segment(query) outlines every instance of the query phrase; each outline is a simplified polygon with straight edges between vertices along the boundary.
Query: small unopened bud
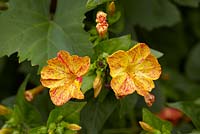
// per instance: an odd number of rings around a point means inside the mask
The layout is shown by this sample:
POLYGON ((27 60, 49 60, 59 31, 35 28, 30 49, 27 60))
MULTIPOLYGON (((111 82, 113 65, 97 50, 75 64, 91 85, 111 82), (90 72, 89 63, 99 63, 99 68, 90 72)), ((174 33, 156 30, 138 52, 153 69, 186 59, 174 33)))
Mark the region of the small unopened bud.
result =
POLYGON ((38 86, 32 89, 25 91, 25 99, 28 101, 32 101, 36 95, 37 95, 46 88, 41 85, 39 86, 38 86))
POLYGON ((171 122, 175 125, 177 124, 179 120, 183 117, 183 113, 177 109, 168 107, 163 108, 160 112, 160 113, 157 114, 158 117, 164 120, 167 120, 171 122))
POLYGON ((102 87, 102 83, 103 81, 100 73, 97 73, 97 75, 93 83, 94 95, 95 99, 99 94, 100 92, 102 87))
POLYGON ((112 1, 108 6, 108 14, 111 16, 113 16, 115 12, 116 9, 114 1, 112 1))
POLYGON ((98 23, 96 26, 97 31, 99 35, 99 36, 103 38, 106 34, 108 29, 108 24, 107 23, 103 24, 104 23, 98 23))
POLYGON ((139 123, 142 128, 143 129, 148 132, 153 132, 154 130, 155 129, 148 124, 142 121, 139 121, 139 123))
POLYGON ((0 134, 10 134, 14 131, 10 128, 4 128, 0 129, 0 134))
POLYGON ((107 14, 102 11, 98 11, 100 12, 97 12, 96 19, 97 24, 96 27, 98 33, 101 38, 102 38, 106 35, 108 28, 109 25, 108 24, 106 20, 107 20, 106 16, 107 18, 107 14))
POLYGON ((0 115, 7 115, 11 113, 11 110, 5 106, 4 105, 0 105, 0 115))
POLYGON ((81 130, 81 126, 80 126, 76 124, 67 124, 67 126, 66 127, 70 130, 76 131, 81 130))
POLYGON ((107 19, 107 14, 102 11, 98 11, 96 15, 96 22, 98 23, 102 23, 106 21, 107 19))
POLYGON ((151 104, 153 104, 155 100, 155 96, 149 93, 147 93, 144 97, 146 103, 149 107, 153 105, 151 104))

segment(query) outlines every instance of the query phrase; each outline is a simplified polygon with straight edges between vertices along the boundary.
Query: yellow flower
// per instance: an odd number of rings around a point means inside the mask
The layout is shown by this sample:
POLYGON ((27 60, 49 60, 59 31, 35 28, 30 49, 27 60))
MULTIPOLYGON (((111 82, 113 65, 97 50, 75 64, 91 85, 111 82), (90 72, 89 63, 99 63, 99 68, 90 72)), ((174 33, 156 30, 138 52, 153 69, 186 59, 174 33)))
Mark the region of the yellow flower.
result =
POLYGON ((82 76, 88 72, 90 64, 90 59, 88 56, 82 57, 76 56, 78 55, 72 55, 72 56, 66 51, 62 50, 58 52, 57 57, 52 59, 48 60, 48 66, 46 66, 42 69, 41 74, 41 82, 43 86, 50 88, 50 91, 49 91, 51 99, 54 104, 59 106, 62 105, 72 98, 80 99, 84 99, 84 96, 80 89, 82 82, 82 76))
POLYGON ((146 44, 142 43, 138 43, 128 51, 124 51, 120 50, 107 57, 107 62, 109 65, 110 70, 110 74, 112 77, 111 83, 111 87, 114 91, 117 98, 118 98, 131 94, 135 91, 140 95, 145 97, 145 100, 148 105, 151 106, 154 100, 154 96, 149 93, 155 86, 153 80, 155 80, 159 78, 161 73, 161 69, 160 65, 155 57, 150 53, 150 49, 146 44))

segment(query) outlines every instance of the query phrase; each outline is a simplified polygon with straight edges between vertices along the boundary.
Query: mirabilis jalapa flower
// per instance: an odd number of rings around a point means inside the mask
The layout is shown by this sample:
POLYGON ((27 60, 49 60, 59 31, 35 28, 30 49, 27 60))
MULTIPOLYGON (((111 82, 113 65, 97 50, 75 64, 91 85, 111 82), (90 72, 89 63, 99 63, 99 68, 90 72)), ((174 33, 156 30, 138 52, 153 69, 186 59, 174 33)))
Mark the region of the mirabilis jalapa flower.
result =
POLYGON ((90 64, 90 59, 88 56, 82 57, 80 57, 76 55, 71 55, 66 51, 62 50, 57 53, 57 57, 49 60, 47 61, 48 65, 44 67, 43 68, 41 72, 41 82, 43 86, 50 88, 49 94, 53 103, 58 106, 62 105, 72 98, 80 99, 84 99, 84 95, 81 91, 80 89, 82 82, 82 76, 88 72, 90 64))
POLYGON ((161 69, 160 64, 159 64, 157 59, 151 54, 150 49, 146 44, 142 43, 138 43, 133 47, 130 50, 126 51, 120 50, 107 57, 107 62, 109 65, 110 70, 110 74, 112 77, 111 83, 111 87, 114 91, 117 98, 118 98, 131 94, 136 91, 139 95, 144 96, 145 101, 150 107, 156 98, 153 95, 149 93, 155 86, 153 80, 155 80, 159 78, 161 73, 161 69))

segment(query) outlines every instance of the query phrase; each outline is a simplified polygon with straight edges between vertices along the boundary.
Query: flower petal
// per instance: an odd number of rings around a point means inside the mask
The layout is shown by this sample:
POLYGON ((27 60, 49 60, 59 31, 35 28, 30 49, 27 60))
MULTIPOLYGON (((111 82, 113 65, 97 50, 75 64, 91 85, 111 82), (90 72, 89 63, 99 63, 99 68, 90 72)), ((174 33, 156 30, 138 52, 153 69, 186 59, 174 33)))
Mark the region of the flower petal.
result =
POLYGON ((64 86, 60 86, 55 88, 50 89, 49 93, 52 101, 55 105, 60 106, 67 102, 68 101, 72 98, 80 99, 84 99, 84 96, 80 89, 81 85, 81 83, 79 81, 75 80, 74 81, 69 83, 70 84, 65 84, 64 86))
POLYGON ((142 77, 135 76, 137 77, 133 78, 134 80, 134 82, 137 88, 136 89, 137 93, 142 96, 145 96, 147 92, 150 92, 155 86, 153 80, 142 77))
POLYGON ((41 71, 41 78, 44 79, 62 79, 66 77, 66 75, 70 74, 69 69, 59 60, 57 59, 59 58, 55 58, 48 60, 48 66, 43 67, 43 69, 41 71))
POLYGON ((118 97, 123 96, 130 94, 131 94, 135 91, 136 87, 132 79, 128 75, 124 73, 125 74, 119 75, 115 77, 111 80, 111 87, 114 91, 116 96, 118 97))
POLYGON ((161 73, 161 68, 160 63, 159 65, 157 58, 150 54, 141 64, 136 65, 135 70, 136 68, 135 74, 138 76, 142 76, 146 78, 148 78, 154 80, 158 79, 160 77, 161 73))
POLYGON ((150 53, 150 49, 146 44, 142 43, 139 43, 137 44, 129 50, 127 52, 129 56, 129 62, 132 64, 138 64, 142 62, 150 53))
POLYGON ((58 52, 58 59, 64 63, 70 71, 72 73, 75 75, 80 76, 84 75, 89 70, 90 62, 90 58, 88 56, 82 57, 80 57, 76 55, 69 56, 71 55, 66 51, 62 50, 58 52))
POLYGON ((84 75, 85 74, 86 74, 89 69, 90 63, 90 58, 88 56, 82 57, 76 56, 78 55, 73 55, 70 60, 69 62, 70 66, 69 66, 71 71, 77 76, 79 77, 84 75))
POLYGON ((63 68, 63 70, 56 68, 58 67, 52 66, 45 66, 41 71, 41 78, 44 79, 61 79, 65 78, 66 74, 64 73, 66 73, 63 68))
POLYGON ((71 94, 72 98, 80 99, 84 99, 84 95, 81 91, 80 88, 82 83, 80 81, 76 80, 70 85, 69 89, 70 87, 71 91, 71 94))
POLYGON ((61 86, 63 86, 67 83, 65 82, 69 83, 71 83, 69 82, 73 80, 68 79, 70 80, 64 79, 40 79, 41 82, 43 86, 50 88, 55 88, 61 86))
POLYGON ((128 56, 126 52, 121 50, 118 51, 107 57, 107 62, 109 65, 110 71, 110 75, 113 77, 115 77, 119 75, 125 71, 128 64, 128 56))
POLYGON ((52 101, 55 105, 60 106, 62 105, 71 99, 71 92, 69 91, 72 91, 68 88, 66 87, 68 86, 61 86, 59 87, 53 88, 49 90, 49 93, 52 101))

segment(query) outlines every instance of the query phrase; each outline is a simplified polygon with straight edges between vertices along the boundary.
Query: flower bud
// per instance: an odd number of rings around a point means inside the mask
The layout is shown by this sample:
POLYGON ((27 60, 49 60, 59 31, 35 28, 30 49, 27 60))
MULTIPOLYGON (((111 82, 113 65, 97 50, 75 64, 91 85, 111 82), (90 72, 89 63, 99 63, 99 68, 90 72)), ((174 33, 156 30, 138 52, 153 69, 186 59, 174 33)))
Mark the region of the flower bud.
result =
POLYGON ((14 131, 10 128, 4 128, 0 129, 0 134, 10 134, 14 131))
POLYGON ((102 11, 98 11, 96 15, 96 21, 97 23, 101 23, 105 22, 107 18, 107 14, 102 11))
POLYGON ((108 27, 109 26, 106 20, 107 20, 106 16, 107 18, 107 14, 102 11, 98 11, 96 17, 96 23, 97 21, 96 29, 98 33, 101 38, 105 37, 106 33, 107 33, 108 27))
POLYGON ((5 106, 4 105, 0 105, 0 115, 7 115, 11 113, 11 110, 5 106))
POLYGON ((102 83, 103 81, 100 73, 97 73, 97 75, 93 83, 94 95, 95 99, 99 94, 100 92, 102 87, 102 83))
POLYGON ((80 126, 76 124, 67 124, 67 126, 66 127, 70 130, 76 131, 81 130, 81 126, 80 126))
POLYGON ((147 92, 147 93, 144 97, 146 103, 149 107, 153 105, 151 104, 153 104, 155 100, 155 96, 147 92))
POLYGON ((38 94, 45 89, 41 84, 40 86, 38 86, 32 89, 25 91, 25 99, 28 101, 32 101, 37 94, 38 94))
POLYGON ((151 132, 155 131, 153 130, 155 129, 148 124, 142 121, 139 121, 140 126, 146 131, 151 132))
POLYGON ((112 1, 108 6, 108 14, 111 16, 113 16, 115 12, 116 9, 114 1, 112 1))

